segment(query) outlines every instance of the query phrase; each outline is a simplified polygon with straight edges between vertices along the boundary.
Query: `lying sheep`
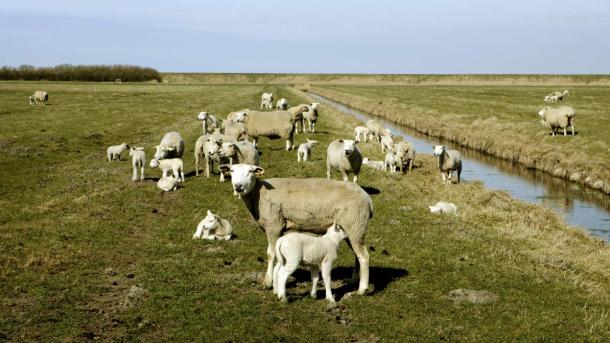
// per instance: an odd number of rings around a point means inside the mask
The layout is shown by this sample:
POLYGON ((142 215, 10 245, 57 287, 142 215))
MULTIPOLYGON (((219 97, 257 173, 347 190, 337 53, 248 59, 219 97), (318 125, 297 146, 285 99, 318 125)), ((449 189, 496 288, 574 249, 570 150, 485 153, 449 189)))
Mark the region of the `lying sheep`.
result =
POLYGON ((297 153, 297 161, 299 164, 302 158, 306 162, 309 158, 312 152, 313 146, 319 141, 307 139, 307 142, 299 145, 297 153))
POLYGON ((159 145, 155 146, 156 150, 154 157, 154 159, 175 158, 180 158, 183 156, 185 145, 184 140, 179 133, 175 132, 167 132, 163 137, 159 145))
POLYGON ((132 181, 137 181, 137 172, 138 166, 141 170, 140 181, 144 181, 144 171, 146 160, 145 152, 143 147, 131 147, 129 152, 129 156, 132 156, 132 164, 133 172, 132 181))
POLYGON ((276 107, 277 110, 287 110, 288 106, 288 103, 286 99, 282 98, 283 99, 278 100, 276 107))
POLYGON ((236 164, 232 166, 222 165, 218 168, 223 172, 230 172, 233 189, 240 195, 252 217, 265 232, 268 240, 267 254, 269 259, 266 275, 263 284, 267 286, 272 286, 272 274, 275 260, 276 242, 282 233, 288 229, 323 234, 334 221, 345 230, 349 241, 349 245, 356 255, 356 271, 359 265, 360 277, 358 293, 362 295, 367 291, 369 276, 369 256, 364 240, 369 219, 373 216, 373 204, 371 198, 361 187, 352 183, 322 179, 307 179, 277 178, 262 180, 257 178, 265 172, 263 168, 251 165, 236 164))
POLYGON ((315 132, 315 125, 317 121, 318 117, 318 109, 319 103, 312 103, 311 105, 307 105, 308 109, 307 111, 303 112, 303 117, 302 124, 303 130, 304 132, 305 124, 305 120, 309 121, 308 122, 308 128, 309 132, 315 132))
POLYGON ((242 122, 224 122, 221 131, 223 135, 223 141, 243 141, 248 139, 247 126, 242 122))
POLYGON ((272 109, 273 107, 273 94, 271 93, 263 93, 261 97, 261 102, 260 109, 272 109))
POLYGON ((237 142, 223 142, 218 152, 219 156, 225 159, 228 159, 230 165, 235 164, 244 164, 259 165, 259 154, 254 144, 250 143, 246 141, 241 141, 237 142))
POLYGON ((338 226, 334 221, 332 225, 323 236, 313 236, 301 233, 291 232, 279 238, 276 243, 275 248, 275 255, 278 260, 273 271, 273 293, 277 295, 282 302, 287 302, 286 291, 286 284, 288 277, 294 273, 300 265, 311 272, 312 288, 310 293, 311 297, 315 299, 317 295, 317 286, 319 279, 319 272, 321 271, 326 293, 326 300, 332 303, 336 303, 331 288, 331 273, 333 264, 337 257, 338 246, 347 236, 344 230, 338 226))
POLYGON ((179 181, 179 179, 172 176, 168 176, 170 177, 163 177, 158 180, 157 185, 158 188, 166 192, 173 191, 177 189, 179 181))
POLYGON ((397 168, 401 169, 400 168, 400 164, 401 164, 400 160, 397 155, 393 152, 388 152, 385 157, 383 168, 382 170, 385 171, 389 170, 391 173, 395 173, 397 168))
POLYGON ((121 158, 121 154, 125 151, 129 149, 129 145, 125 143, 121 143, 123 144, 111 146, 107 148, 107 155, 108 161, 119 160, 120 162, 121 158))
POLYGON ((384 169, 384 161, 381 161, 371 160, 367 157, 366 156, 363 160, 362 164, 365 165, 366 165, 372 168, 383 171, 384 169))
POLYGON ((388 130, 386 130, 382 123, 379 121, 374 119, 370 119, 366 124, 366 128, 367 127, 371 136, 376 138, 377 142, 381 144, 381 136, 385 136, 390 134, 388 130))
MULTIPOLYGON (((199 161, 202 156, 205 162, 205 176, 209 178, 215 162, 220 164, 228 162, 226 158, 221 157, 219 153, 223 144, 222 135, 216 131, 214 134, 203 135, 198 138, 195 144, 195 168, 196 176, 199 176, 199 161)), ((220 182, 224 182, 224 174, 220 173, 220 182)))
POLYGON ((299 105, 288 109, 287 111, 278 111, 266 112, 252 111, 248 112, 247 129, 248 136, 254 140, 256 146, 259 136, 265 136, 271 139, 278 138, 286 139, 286 151, 293 149, 293 141, 296 121, 301 118, 302 113, 307 107, 303 105, 299 105))
POLYGON ((221 127, 221 125, 220 121, 216 116, 212 115, 207 112, 200 112, 198 116, 197 117, 198 120, 202 122, 203 135, 204 134, 209 133, 214 131, 216 129, 221 127))
POLYGON ((163 171, 162 177, 166 177, 169 170, 173 170, 172 171, 175 178, 181 177, 180 178, 183 183, 185 180, 184 178, 183 163, 182 159, 178 158, 174 158, 170 159, 164 159, 160 160, 156 159, 151 160, 150 167, 158 167, 163 171))
POLYGON ((405 171, 405 166, 407 166, 409 172, 411 171, 414 163, 415 153, 415 148, 413 144, 407 141, 402 141, 394 146, 394 151, 398 160, 399 170, 400 168, 401 173, 405 171))
POLYGON ((356 142, 352 140, 334 140, 329 145, 327 149, 327 179, 330 179, 332 169, 337 169, 342 174, 344 182, 348 180, 348 173, 354 173, 353 182, 356 184, 362 164, 362 156, 356 145, 356 142))
POLYGON ((460 183, 460 178, 462 169, 462 165, 461 156, 459 152, 455 150, 447 150, 445 146, 434 146, 433 156, 438 157, 438 163, 441 174, 444 183, 452 184, 452 174, 455 170, 457 173, 457 183, 460 183))
POLYGON ((429 206, 431 213, 440 213, 457 214, 457 207, 455 204, 447 202, 438 202, 437 204, 433 206, 429 206))
POLYGON ((207 215, 197 226, 195 234, 193 235, 193 239, 197 239, 201 238, 211 240, 230 240, 232 236, 233 229, 229 221, 214 214, 208 209, 207 215))
POLYGON ((388 134, 381 137, 381 142, 380 140, 382 153, 384 152, 393 151, 394 147, 394 140, 392 136, 392 134, 388 134))
POLYGON ((562 106, 557 108, 553 108, 546 106, 538 113, 541 118, 541 123, 545 126, 550 127, 552 131, 552 135, 555 136, 555 129, 563 129, 564 135, 565 137, 567 134, 567 127, 571 127, 571 132, 574 137, 575 131, 574 123, 575 121, 575 112, 573 108, 568 106, 562 106))
POLYGON ((33 95, 28 97, 30 106, 31 105, 41 103, 45 106, 47 102, 49 97, 47 92, 45 91, 36 91, 33 95))
POLYGON ((358 126, 354 128, 355 141, 357 142, 361 142, 361 135, 363 138, 364 142, 367 142, 370 134, 370 132, 368 128, 363 126, 358 126))

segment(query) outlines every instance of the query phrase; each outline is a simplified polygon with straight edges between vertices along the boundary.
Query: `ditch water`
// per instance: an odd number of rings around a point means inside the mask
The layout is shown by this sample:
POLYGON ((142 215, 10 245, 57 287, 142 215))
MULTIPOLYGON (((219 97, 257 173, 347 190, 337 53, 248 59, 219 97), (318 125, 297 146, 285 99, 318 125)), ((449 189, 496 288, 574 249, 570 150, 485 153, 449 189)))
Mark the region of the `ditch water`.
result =
POLYGON ((595 236, 610 242, 610 198, 600 192, 540 171, 527 169, 523 166, 476 151, 446 140, 421 134, 411 129, 392 122, 388 120, 358 111, 314 93, 308 93, 311 97, 344 113, 351 115, 364 122, 370 119, 376 119, 380 121, 395 134, 413 143, 418 154, 427 153, 432 154, 432 145, 444 145, 452 149, 460 151, 463 161, 462 180, 478 180, 483 182, 488 189, 505 191, 515 198, 531 203, 539 204, 551 209, 563 216, 568 224, 584 228, 595 236))

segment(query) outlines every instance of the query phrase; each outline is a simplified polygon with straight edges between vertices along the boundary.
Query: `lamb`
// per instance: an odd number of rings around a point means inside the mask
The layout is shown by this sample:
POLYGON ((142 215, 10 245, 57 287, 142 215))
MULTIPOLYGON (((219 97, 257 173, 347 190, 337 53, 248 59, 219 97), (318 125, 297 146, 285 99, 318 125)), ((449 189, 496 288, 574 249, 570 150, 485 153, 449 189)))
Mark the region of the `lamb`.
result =
MULTIPOLYGON (((199 161, 201 157, 203 157, 206 165, 205 172, 205 176, 209 178, 215 162, 221 164, 227 162, 227 159, 220 156, 219 152, 221 149, 223 142, 222 135, 218 132, 212 133, 214 134, 203 135, 198 138, 195 144, 195 168, 196 176, 199 176, 199 161)), ((224 174, 220 173, 220 182, 224 182, 224 174)))
POLYGON ((170 177, 163 177, 158 180, 157 185, 158 188, 166 192, 173 191, 177 189, 179 181, 179 179, 172 176, 168 176, 170 177))
POLYGON ((263 93, 261 97, 261 102, 260 109, 272 109, 273 107, 273 94, 271 93, 263 93))
POLYGON ((278 239, 275 246, 275 254, 278 260, 273 271, 273 291, 282 302, 287 302, 286 291, 286 283, 289 276, 293 274, 300 265, 311 272, 312 288, 310 293, 311 297, 315 299, 317 294, 317 286, 319 279, 319 272, 321 269, 326 293, 326 300, 332 303, 336 303, 331 290, 331 273, 333 264, 337 257, 338 246, 347 236, 344 230, 338 226, 333 222, 332 226, 328 228, 326 233, 322 237, 295 232, 286 234, 278 239))
POLYGON ((368 128, 363 126, 358 126, 354 128, 355 141, 357 142, 361 142, 360 136, 362 136, 365 143, 366 141, 367 143, 370 133, 370 132, 368 128))
POLYGON ((389 168, 390 173, 395 173, 398 166, 398 168, 400 168, 400 164, 401 162, 397 155, 393 152, 388 152, 385 157, 383 168, 382 170, 385 171, 389 168))
POLYGON ((150 167, 158 167, 162 169, 163 175, 161 176, 166 177, 169 170, 172 170, 174 178, 180 177, 181 182, 185 181, 184 177, 183 164, 182 159, 178 158, 173 158, 171 159, 164 159, 160 160, 156 159, 151 160, 150 167))
POLYGON ((129 145, 125 143, 121 143, 120 145, 116 145, 108 147, 107 150, 107 155, 108 161, 119 160, 120 162, 121 158, 121 154, 125 151, 129 149, 129 145))
POLYGON ((235 122, 229 121, 223 123, 223 128, 220 130, 223 135, 223 141, 243 141, 248 139, 247 128, 246 124, 242 122, 235 122))
POLYGON ((312 152, 313 146, 319 141, 307 139, 307 142, 299 145, 297 153, 297 160, 299 164, 302 158, 306 162, 309 158, 312 152))
POLYGON ((567 126, 571 127, 572 137, 575 133, 574 120, 575 122, 575 112, 573 108, 568 106, 561 106, 556 108, 552 108, 548 106, 546 106, 538 113, 541 118, 541 123, 546 126, 550 127, 552 131, 552 136, 555 136, 555 130, 563 128, 564 136, 568 135, 567 134, 567 126))
POLYGON ((212 115, 207 112, 200 112, 197 118, 200 121, 202 121, 203 134, 209 133, 215 131, 213 130, 221 127, 220 121, 216 116, 212 115))
POLYGON ((433 206, 429 206, 431 213, 440 213, 457 214, 457 207, 455 204, 447 202, 437 202, 437 204, 433 206))
POLYGON ((356 142, 352 140, 334 140, 329 145, 327 149, 327 179, 330 179, 332 169, 337 169, 342 174, 344 182, 348 180, 348 173, 354 173, 353 182, 356 184, 362 164, 362 156, 356 145, 356 142))
POLYGON ((395 145, 394 149, 398 160, 398 165, 401 172, 404 172, 404 166, 406 165, 409 172, 411 171, 414 163, 415 153, 415 148, 413 144, 407 141, 403 141, 395 145))
POLYGON ((166 158, 180 158, 183 156, 185 145, 184 140, 179 133, 175 132, 167 132, 163 137, 159 145, 155 146, 156 150, 154 158, 158 160, 166 158))
POLYGON ((304 124, 306 118, 308 122, 308 128, 309 132, 315 132, 315 125, 317 121, 318 117, 318 109, 319 103, 312 103, 311 105, 307 105, 308 109, 307 111, 303 112, 302 127, 304 132, 305 125, 304 124))
POLYGON ((394 147, 394 142, 392 134, 387 134, 389 135, 383 135, 381 138, 381 142, 380 140, 382 152, 386 152, 393 151, 394 147))
POLYGON ((378 170, 384 170, 384 161, 379 161, 371 160, 367 157, 366 156, 363 160, 362 164, 378 170))
POLYGON ((145 152, 143 147, 131 147, 129 152, 129 156, 132 156, 132 162, 133 172, 132 181, 137 181, 137 168, 140 167, 141 171, 140 180, 144 182, 144 171, 146 160, 145 152))
POLYGON ((33 95, 28 97, 30 106, 31 105, 41 103, 45 106, 47 102, 49 97, 47 92, 45 91, 36 91, 33 95))
POLYGON ((282 98, 283 99, 278 100, 276 107, 277 110, 287 110, 288 106, 288 103, 286 99, 282 98))
POLYGON ((358 293, 362 295, 367 291, 369 276, 369 256, 364 240, 369 219, 373 216, 373 204, 371 198, 362 188, 355 184, 333 180, 317 179, 276 178, 264 180, 256 178, 264 173, 264 168, 243 164, 235 164, 231 166, 222 165, 218 168, 224 172, 230 172, 233 189, 240 195, 253 218, 266 233, 268 242, 268 266, 263 284, 270 287, 272 283, 272 275, 275 259, 275 244, 283 231, 294 230, 323 234, 334 220, 344 229, 349 240, 349 245, 357 257, 355 272, 359 266, 360 278, 358 293))
POLYGON ((254 144, 250 143, 246 141, 241 141, 237 142, 223 142, 218 153, 221 158, 229 159, 229 164, 244 164, 259 165, 259 154, 254 144))
POLYGON ((381 122, 377 120, 373 119, 370 119, 366 124, 367 129, 368 127, 369 133, 372 137, 376 137, 378 142, 380 143, 381 141, 381 137, 387 135, 389 135, 389 131, 387 131, 381 122))
POLYGON ((457 171, 457 183, 460 183, 460 177, 462 169, 462 165, 461 156, 459 152, 455 150, 447 150, 445 146, 439 146, 441 145, 432 147, 434 148, 433 155, 438 157, 438 162, 442 177, 444 183, 451 184, 452 182, 452 175, 453 171, 457 171))
POLYGON ((562 92, 560 91, 555 91, 549 95, 554 96, 555 96, 557 100, 556 102, 559 101, 563 101, 565 97, 569 95, 569 91, 567 89, 562 92))
POLYGON ((233 229, 229 221, 214 214, 208 209, 207 215, 197 226, 195 234, 193 235, 193 239, 197 239, 201 238, 211 240, 230 240, 232 237, 233 229))
POLYGON ((287 111, 277 111, 267 112, 251 111, 248 113, 247 128, 247 135, 253 139, 256 146, 258 137, 263 136, 269 137, 270 139, 279 138, 286 139, 286 151, 293 149, 294 142, 293 142, 295 127, 295 122, 300 118, 303 111, 306 110, 306 106, 300 105, 288 109, 287 111))

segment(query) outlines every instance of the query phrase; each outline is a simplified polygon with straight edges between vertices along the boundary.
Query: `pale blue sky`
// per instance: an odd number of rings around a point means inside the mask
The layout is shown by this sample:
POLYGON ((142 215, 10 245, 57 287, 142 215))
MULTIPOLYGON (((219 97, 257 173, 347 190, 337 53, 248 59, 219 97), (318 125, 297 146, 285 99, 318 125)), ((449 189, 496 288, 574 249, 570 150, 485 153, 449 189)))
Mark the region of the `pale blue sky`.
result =
POLYGON ((610 1, 519 0, 507 1, 482 0, 372 1, 355 0, 349 1, 312 0, 298 1, 183 0, 171 1, 110 0, 98 1, 68 0, 0 0, 0 65, 32 64, 38 66, 62 64, 133 64, 153 67, 162 71, 221 72, 426 73, 610 73, 610 1))

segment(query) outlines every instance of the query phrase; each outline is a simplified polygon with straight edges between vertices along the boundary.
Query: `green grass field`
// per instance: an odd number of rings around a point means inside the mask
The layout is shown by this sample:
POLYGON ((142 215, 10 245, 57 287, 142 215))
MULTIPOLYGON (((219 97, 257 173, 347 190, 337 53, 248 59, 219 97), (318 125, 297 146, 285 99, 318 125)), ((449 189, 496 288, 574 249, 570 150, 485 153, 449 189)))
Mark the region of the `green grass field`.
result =
MULTIPOLYGON (((320 286, 317 300, 308 299, 309 274, 300 272, 289 285, 289 304, 282 304, 257 281, 265 270, 266 237, 255 225, 241 200, 233 197, 230 182, 220 183, 217 178, 194 177, 193 146, 202 129, 195 116, 202 109, 224 117, 230 110, 258 107, 261 92, 270 91, 294 104, 310 101, 305 94, 284 86, 244 85, 181 85, 0 82, 0 320, 0 340, 23 341, 83 341, 88 339, 158 341, 397 341, 608 341, 610 337, 610 246, 578 230, 570 228, 548 209, 515 201, 503 192, 488 192, 478 181, 443 187, 431 156, 417 155, 415 171, 406 175, 391 175, 365 168, 358 182, 371 193, 375 208, 366 240, 371 260, 371 286, 367 296, 343 296, 357 287, 350 283, 353 255, 344 243, 333 273, 333 290, 341 306, 328 310, 320 286), (154 184, 161 171, 146 167, 147 182, 131 182, 131 161, 109 162, 105 160, 106 146, 123 143, 146 146, 148 160, 165 131, 178 130, 186 140, 185 166, 188 180, 177 192, 161 193, 154 184), (208 208, 231 221, 238 237, 234 241, 211 242, 191 239, 195 227, 208 208), (460 288, 492 292, 497 298, 483 305, 457 301, 447 293, 460 288), (429 214, 428 206, 440 200, 453 201, 460 209, 458 217, 429 214), (27 96, 37 89, 46 89, 50 95, 49 106, 27 106, 27 96)), ((336 137, 350 138, 357 122, 323 105, 317 133, 296 135, 297 145, 307 137, 319 140, 311 162, 296 165, 296 151, 285 152, 282 140, 260 139, 261 163, 267 177, 325 177, 325 147, 336 137)), ((364 155, 382 159, 379 146, 369 143, 360 146, 364 155)), ((590 124, 583 118, 577 139, 589 137, 590 124)), ((523 121, 536 115, 524 107, 523 121)), ((578 89, 574 91, 574 102, 582 95, 578 89)))

